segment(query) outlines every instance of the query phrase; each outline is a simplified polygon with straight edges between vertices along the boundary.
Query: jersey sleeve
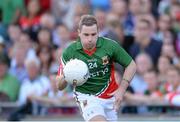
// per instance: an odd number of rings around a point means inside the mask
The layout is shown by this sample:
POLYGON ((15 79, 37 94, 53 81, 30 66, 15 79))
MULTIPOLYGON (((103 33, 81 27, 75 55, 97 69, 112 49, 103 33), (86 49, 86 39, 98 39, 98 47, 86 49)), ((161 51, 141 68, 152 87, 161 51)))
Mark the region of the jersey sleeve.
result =
POLYGON ((68 60, 71 60, 67 57, 71 57, 67 55, 66 51, 65 50, 62 54, 61 59, 60 57, 60 62, 58 70, 57 75, 58 76, 62 75, 63 71, 63 69, 68 60))
POLYGON ((65 65, 62 61, 62 56, 61 58, 58 70, 57 75, 58 76, 62 75, 64 66, 65 65))
POLYGON ((113 54, 113 60, 118 63, 124 67, 127 67, 130 63, 132 61, 132 57, 117 43, 115 42, 114 41, 112 46, 113 50, 112 48, 113 54))

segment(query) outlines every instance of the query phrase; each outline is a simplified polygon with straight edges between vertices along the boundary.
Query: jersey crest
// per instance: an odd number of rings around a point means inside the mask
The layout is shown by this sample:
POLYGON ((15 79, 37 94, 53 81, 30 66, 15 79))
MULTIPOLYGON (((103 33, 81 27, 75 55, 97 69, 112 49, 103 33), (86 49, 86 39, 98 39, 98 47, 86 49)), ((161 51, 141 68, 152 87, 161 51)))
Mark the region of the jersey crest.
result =
POLYGON ((104 65, 105 65, 109 63, 108 56, 106 56, 102 57, 103 66, 104 65))

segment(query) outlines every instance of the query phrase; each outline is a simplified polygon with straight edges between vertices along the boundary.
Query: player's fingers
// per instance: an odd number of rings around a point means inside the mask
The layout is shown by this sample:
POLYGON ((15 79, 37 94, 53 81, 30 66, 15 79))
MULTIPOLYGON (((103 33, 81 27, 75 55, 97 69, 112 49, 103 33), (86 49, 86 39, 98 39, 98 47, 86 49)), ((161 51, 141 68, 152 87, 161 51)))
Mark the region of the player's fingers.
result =
POLYGON ((61 76, 56 76, 56 80, 59 81, 61 78, 61 76))
POLYGON ((64 75, 57 75, 56 78, 57 81, 59 81, 63 79, 64 77, 64 75))
POLYGON ((115 99, 114 106, 113 107, 115 111, 118 111, 120 106, 121 101, 118 99, 116 101, 115 99))
POLYGON ((73 86, 76 86, 77 84, 77 80, 73 80, 73 86))

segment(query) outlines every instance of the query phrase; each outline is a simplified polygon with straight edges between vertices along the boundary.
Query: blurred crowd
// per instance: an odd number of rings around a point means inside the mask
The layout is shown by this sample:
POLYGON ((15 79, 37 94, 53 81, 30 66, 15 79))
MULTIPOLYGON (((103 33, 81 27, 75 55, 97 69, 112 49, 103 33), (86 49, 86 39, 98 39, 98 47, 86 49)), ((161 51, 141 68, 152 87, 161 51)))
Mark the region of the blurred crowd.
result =
MULTIPOLYGON (((118 42, 133 58, 137 65, 137 71, 125 97, 125 101, 130 102, 147 103, 145 102, 164 101, 176 105, 177 102, 173 101, 174 96, 178 96, 180 91, 180 7, 180 0, 1 0, 0 7, 0 101, 9 101, 18 102, 19 105, 26 105, 30 102, 34 105, 41 103, 51 105, 62 104, 72 101, 72 88, 70 85, 65 91, 58 91, 56 87, 55 79, 59 64, 60 57, 63 49, 67 47, 70 42, 75 41, 78 36, 77 30, 80 17, 85 14, 92 14, 98 19, 99 35, 110 38, 118 42)), ((117 82, 121 80, 122 67, 116 66, 116 74, 117 82)), ((145 111, 141 106, 136 112, 141 112, 145 111)), ((32 112, 37 113, 37 111, 32 112)))

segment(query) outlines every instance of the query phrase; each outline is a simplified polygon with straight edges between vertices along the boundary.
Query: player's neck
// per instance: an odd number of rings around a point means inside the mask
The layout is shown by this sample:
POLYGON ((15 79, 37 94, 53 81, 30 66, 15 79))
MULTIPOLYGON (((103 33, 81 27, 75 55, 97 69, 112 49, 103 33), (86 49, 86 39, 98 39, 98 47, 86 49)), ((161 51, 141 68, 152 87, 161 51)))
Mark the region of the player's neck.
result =
POLYGON ((83 51, 84 50, 91 52, 92 51, 97 47, 95 46, 91 48, 87 48, 83 47, 83 51))
POLYGON ((84 48, 83 49, 84 52, 90 56, 95 53, 96 49, 96 47, 92 48, 94 49, 88 50, 84 48))

